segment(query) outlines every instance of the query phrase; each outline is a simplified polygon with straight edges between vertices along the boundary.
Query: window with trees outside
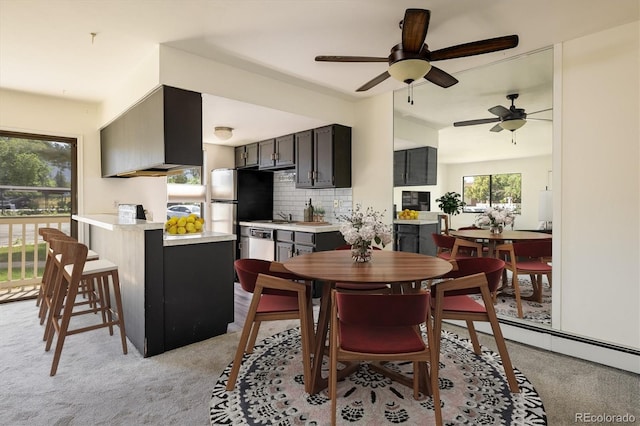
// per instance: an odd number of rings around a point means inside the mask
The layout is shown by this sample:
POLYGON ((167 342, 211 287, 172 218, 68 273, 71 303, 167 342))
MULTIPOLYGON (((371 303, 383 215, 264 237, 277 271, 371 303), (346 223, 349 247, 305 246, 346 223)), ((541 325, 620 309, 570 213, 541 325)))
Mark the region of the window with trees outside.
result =
POLYGON ((76 199, 72 195, 75 172, 74 164, 75 160, 76 140, 74 139, 22 134, 7 132, 0 132, 0 201, 0 214, 7 216, 42 215, 69 215, 73 213, 73 204, 76 199))
POLYGON ((519 215, 521 207, 521 173, 511 173, 509 174, 480 175, 463 177, 463 200, 466 204, 463 209, 464 212, 482 212, 489 207, 504 207, 519 215))

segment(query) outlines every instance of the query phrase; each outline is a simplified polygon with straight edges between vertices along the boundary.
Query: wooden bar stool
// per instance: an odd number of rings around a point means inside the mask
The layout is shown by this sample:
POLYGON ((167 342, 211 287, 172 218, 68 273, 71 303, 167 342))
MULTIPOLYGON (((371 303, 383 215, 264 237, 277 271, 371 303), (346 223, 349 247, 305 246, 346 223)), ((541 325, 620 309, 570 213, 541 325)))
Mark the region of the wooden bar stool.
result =
POLYGON ((123 353, 127 355, 127 347, 124 321, 117 265, 105 259, 101 259, 90 262, 85 262, 88 250, 85 245, 74 241, 53 239, 53 243, 60 255, 53 258, 57 267, 51 299, 47 301, 50 305, 45 334, 46 345, 44 350, 49 351, 53 342, 54 335, 58 334, 50 376, 55 375, 66 336, 103 328, 109 328, 109 334, 113 336, 113 325, 119 326, 123 353), (80 315, 97 313, 102 312, 102 322, 100 323, 73 329, 69 328, 71 318, 80 315), (93 296, 94 305, 89 302, 76 302, 76 298, 80 293, 82 286, 82 282, 92 282, 91 290, 95 292, 93 296), (111 302, 112 297, 110 289, 110 283, 113 288, 114 309, 111 302), (89 309, 81 309, 85 304, 89 304, 89 309))
MULTIPOLYGON (((46 260, 36 306, 40 306, 38 315, 40 319, 40 325, 44 324, 49 306, 47 303, 43 303, 44 299, 50 300, 52 292, 52 283, 56 275, 56 265, 54 261, 54 257, 59 254, 52 247, 52 240, 57 240, 77 241, 76 239, 55 228, 40 228, 39 232, 43 237, 48 246, 46 260)), ((89 249, 86 261, 91 261, 99 259, 98 253, 89 249)), ((91 295, 90 290, 85 288, 81 293, 86 297, 91 295)))

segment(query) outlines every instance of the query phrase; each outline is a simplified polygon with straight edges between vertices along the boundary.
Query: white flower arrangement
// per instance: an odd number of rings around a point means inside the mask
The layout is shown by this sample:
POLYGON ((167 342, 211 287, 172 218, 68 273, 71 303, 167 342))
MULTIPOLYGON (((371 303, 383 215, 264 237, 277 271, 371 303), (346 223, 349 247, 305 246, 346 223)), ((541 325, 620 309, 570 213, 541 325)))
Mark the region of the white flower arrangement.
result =
POLYGON ((476 219, 476 225, 481 226, 479 227, 486 226, 495 227, 500 226, 513 225, 515 218, 513 211, 504 207, 488 207, 484 212, 479 214, 476 219))
POLYGON ((384 246, 392 242, 392 230, 390 226, 386 225, 380 220, 383 214, 375 211, 370 207, 363 211, 361 205, 357 204, 351 215, 343 215, 339 217, 339 221, 344 221, 340 230, 346 242, 354 246, 364 245, 371 246, 372 242, 384 246))

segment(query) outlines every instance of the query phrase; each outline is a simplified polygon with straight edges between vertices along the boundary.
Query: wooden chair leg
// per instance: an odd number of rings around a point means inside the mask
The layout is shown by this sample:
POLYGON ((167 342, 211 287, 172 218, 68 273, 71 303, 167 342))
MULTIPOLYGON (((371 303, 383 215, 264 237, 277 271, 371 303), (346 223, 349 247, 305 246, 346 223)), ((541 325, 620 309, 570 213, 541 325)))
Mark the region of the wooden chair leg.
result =
MULTIPOLYGON (((520 391, 511 362, 506 345, 493 305, 489 304, 486 308, 487 315, 493 332, 494 337, 502 362, 509 387, 512 393, 519 393, 520 391)), ((483 298, 486 304, 489 299, 488 289, 482 289, 483 298)))
POLYGON ((258 334, 262 321, 258 320, 254 320, 253 324, 251 328, 251 332, 249 340, 246 346, 245 351, 247 353, 253 353, 253 351, 258 334))
POLYGON ((123 308, 122 304, 121 293, 119 283, 119 276, 117 270, 112 273, 112 277, 114 289, 114 295, 116 304, 116 308, 118 317, 121 340, 124 355, 129 351, 127 349, 126 337, 125 324, 123 316, 123 308))
POLYGON ((468 331, 472 345, 476 354, 479 355, 481 354, 481 348, 477 334, 472 320, 466 320, 468 331))
MULTIPOLYGON (((52 336, 57 330, 58 336, 50 373, 50 376, 54 376, 56 373, 70 321, 74 304, 78 289, 77 284, 69 286, 66 297, 66 302, 62 311, 61 318, 59 324, 57 316, 53 316, 52 331, 52 336)), ((47 342, 50 347, 49 339, 47 342)))
POLYGON ((523 312, 521 298, 518 276, 514 270, 513 275, 513 277, 512 282, 514 294, 516 300, 517 310, 517 314, 519 318, 523 318, 523 312))
POLYGON ((256 286, 243 328, 232 366, 232 367, 226 387, 226 391, 233 391, 239 372, 240 367, 247 345, 254 322, 261 295, 261 288, 256 286))
POLYGON ((439 363, 440 333, 439 329, 436 336, 436 330, 434 326, 433 317, 430 312, 426 321, 427 335, 427 342, 429 346, 430 353, 429 370, 430 390, 434 405, 436 424, 439 426, 443 424, 439 390, 439 363))
POLYGON ((549 273, 547 274, 546 274, 548 282, 550 288, 552 288, 552 275, 553 274, 549 273))

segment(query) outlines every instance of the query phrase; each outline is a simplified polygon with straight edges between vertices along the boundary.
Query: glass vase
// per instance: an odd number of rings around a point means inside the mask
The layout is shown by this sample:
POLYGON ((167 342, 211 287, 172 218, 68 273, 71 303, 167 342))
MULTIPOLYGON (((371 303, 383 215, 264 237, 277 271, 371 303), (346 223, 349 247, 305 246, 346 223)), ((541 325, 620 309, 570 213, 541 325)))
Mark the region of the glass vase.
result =
POLYGON ((351 252, 352 258, 355 262, 360 263, 369 262, 372 257, 372 252, 371 243, 364 241, 356 243, 351 246, 351 252))
POLYGON ((490 233, 494 234, 498 234, 502 233, 503 229, 503 225, 492 225, 490 228, 490 233))

